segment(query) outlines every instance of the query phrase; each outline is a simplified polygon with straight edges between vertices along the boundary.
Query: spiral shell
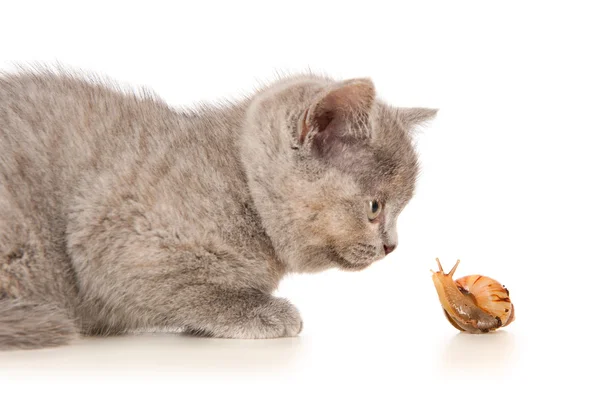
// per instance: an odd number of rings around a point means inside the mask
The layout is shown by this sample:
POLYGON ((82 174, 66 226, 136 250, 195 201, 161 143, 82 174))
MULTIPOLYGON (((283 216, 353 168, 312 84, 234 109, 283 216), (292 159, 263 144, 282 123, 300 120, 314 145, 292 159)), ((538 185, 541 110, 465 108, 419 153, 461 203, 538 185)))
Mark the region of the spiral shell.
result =
POLYGON ((508 289, 497 281, 489 277, 481 275, 469 275, 453 281, 453 275, 461 260, 459 260, 449 273, 445 274, 438 259, 436 259, 440 271, 434 272, 432 277, 445 315, 448 320, 456 329, 472 333, 486 333, 508 325, 514 321, 515 317, 514 306, 510 299, 508 289))

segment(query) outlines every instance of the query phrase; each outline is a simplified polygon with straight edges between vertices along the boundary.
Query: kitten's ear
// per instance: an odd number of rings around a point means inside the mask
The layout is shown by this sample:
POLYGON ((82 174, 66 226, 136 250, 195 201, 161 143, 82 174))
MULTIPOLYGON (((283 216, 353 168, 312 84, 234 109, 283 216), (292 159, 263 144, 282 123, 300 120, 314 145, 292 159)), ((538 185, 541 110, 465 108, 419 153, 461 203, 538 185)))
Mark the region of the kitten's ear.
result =
POLYGON ((400 118, 404 126, 409 130, 415 127, 426 123, 433 119, 437 115, 438 109, 428 108, 422 108, 416 107, 414 108, 399 108, 399 112, 400 118))
POLYGON ((367 137, 368 133, 367 125, 376 94, 372 80, 365 78, 343 81, 321 95, 305 113, 303 124, 299 139, 300 143, 311 146, 320 153, 326 153, 334 149, 341 142, 355 142, 367 137))

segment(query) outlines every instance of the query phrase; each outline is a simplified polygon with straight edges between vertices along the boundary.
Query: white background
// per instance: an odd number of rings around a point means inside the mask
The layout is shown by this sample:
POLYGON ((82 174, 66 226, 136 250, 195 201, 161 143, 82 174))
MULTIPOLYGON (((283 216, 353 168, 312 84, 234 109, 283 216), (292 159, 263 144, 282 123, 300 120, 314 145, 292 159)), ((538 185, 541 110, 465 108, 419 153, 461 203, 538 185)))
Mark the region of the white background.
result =
POLYGON ((263 398, 421 398, 428 394, 447 398, 482 399, 551 394, 596 397, 598 347, 599 211, 600 64, 598 60, 600 25, 592 2, 419 2, 403 3, 301 1, 193 2, 32 2, 12 0, 0 2, 0 68, 10 71, 13 62, 54 62, 103 74, 125 83, 149 87, 175 106, 237 97, 274 78, 277 71, 294 72, 310 69, 340 78, 371 76, 382 98, 398 106, 439 107, 439 116, 417 136, 423 169, 415 198, 398 220, 399 246, 387 259, 360 273, 331 272, 285 279, 278 294, 289 297, 302 311, 305 329, 299 338, 265 341, 210 340, 163 335, 86 340, 64 348, 39 351, 0 353, 1 398, 14 399, 30 395, 86 397, 160 397, 180 395, 196 398, 258 397, 263 398), (517 318, 512 325, 492 335, 461 335, 444 319, 430 276, 437 256, 447 268, 460 258, 459 276, 475 273, 491 276, 509 287, 517 318))

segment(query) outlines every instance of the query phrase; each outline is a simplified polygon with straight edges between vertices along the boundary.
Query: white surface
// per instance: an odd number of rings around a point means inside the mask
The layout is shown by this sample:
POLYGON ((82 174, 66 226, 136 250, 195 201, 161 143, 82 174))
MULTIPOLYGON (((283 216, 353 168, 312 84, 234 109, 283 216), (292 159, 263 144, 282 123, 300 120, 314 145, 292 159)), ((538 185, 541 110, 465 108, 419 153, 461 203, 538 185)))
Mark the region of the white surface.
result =
POLYGON ((147 85, 175 105, 247 94, 259 80, 269 80, 277 70, 300 71, 308 67, 342 78, 371 75, 384 98, 400 106, 440 107, 439 117, 418 137, 423 169, 416 197, 399 219, 400 246, 389 258, 361 273, 329 272, 313 276, 293 276, 283 282, 279 293, 292 299, 304 315, 305 330, 299 338, 265 341, 229 341, 162 335, 87 340, 64 348, 40 351, 0 353, 1 398, 14 399, 30 395, 90 397, 179 394, 199 398, 223 398, 235 394, 266 398, 333 397, 338 398, 422 398, 426 393, 452 398, 504 398, 521 394, 550 394, 597 396, 597 298, 600 195, 598 191, 600 119, 597 11, 566 1, 563 6, 529 2, 365 3, 359 7, 346 2, 211 2, 207 5, 166 2, 161 6, 115 2, 81 3, 1 1, 0 67, 8 69, 11 62, 54 61, 108 75, 126 83, 147 85), (458 276, 475 273, 493 276, 510 289, 518 318, 510 327, 495 334, 476 336, 459 334, 444 320, 430 276, 437 256, 449 268, 460 257, 458 276))

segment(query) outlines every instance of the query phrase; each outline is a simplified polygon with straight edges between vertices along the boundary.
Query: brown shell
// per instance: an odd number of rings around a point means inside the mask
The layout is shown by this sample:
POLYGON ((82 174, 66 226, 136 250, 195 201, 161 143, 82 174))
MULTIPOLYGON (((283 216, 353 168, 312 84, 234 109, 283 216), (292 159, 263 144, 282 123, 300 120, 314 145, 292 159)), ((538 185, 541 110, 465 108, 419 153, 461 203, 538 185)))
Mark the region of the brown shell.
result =
POLYGON ((509 291, 497 281, 486 276, 480 275, 469 275, 456 280, 455 282, 463 294, 470 296, 476 305, 484 311, 493 316, 500 318, 503 327, 511 323, 514 319, 514 306, 511 302, 509 295, 509 291))
POLYGON ((507 289, 497 281, 486 276, 478 275, 469 275, 456 280, 453 277, 461 260, 458 260, 450 272, 446 273, 437 257, 438 271, 432 271, 432 280, 446 318, 456 329, 470 333, 487 333, 508 325, 515 319, 514 306, 510 300, 509 293, 507 289))

